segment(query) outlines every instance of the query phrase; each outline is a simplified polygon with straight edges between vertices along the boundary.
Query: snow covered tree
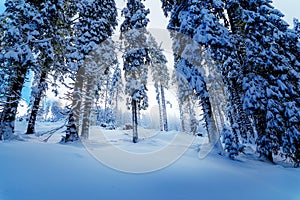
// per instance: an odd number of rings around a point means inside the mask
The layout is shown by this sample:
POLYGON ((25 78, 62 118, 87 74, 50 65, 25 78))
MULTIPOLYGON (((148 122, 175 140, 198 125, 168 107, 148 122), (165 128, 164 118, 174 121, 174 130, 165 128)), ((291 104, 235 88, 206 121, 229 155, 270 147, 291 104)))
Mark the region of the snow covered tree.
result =
POLYGON ((183 67, 182 72, 186 77, 192 88, 199 89, 197 92, 199 96, 203 97, 202 102, 206 104, 203 108, 207 117, 206 120, 207 125, 211 142, 217 142, 219 150, 221 150, 221 146, 216 127, 207 90, 206 84, 198 84, 205 80, 204 79, 200 82, 201 78, 196 71, 197 67, 203 67, 201 61, 203 59, 200 55, 203 50, 198 47, 202 47, 211 54, 213 59, 220 63, 222 56, 218 51, 219 48, 226 46, 229 41, 229 32, 220 21, 224 19, 224 7, 222 2, 218 1, 202 1, 188 0, 184 1, 179 1, 175 2, 171 1, 167 2, 163 1, 164 10, 168 12, 172 4, 172 9, 168 29, 169 29, 175 32, 173 39, 174 40, 173 47, 174 53, 182 57, 174 61, 183 63, 187 61, 190 64, 183 67), (197 73, 192 76, 189 72, 193 72, 197 73), (191 78, 195 76, 195 79, 191 78), (201 96, 202 91, 204 92, 201 96), (182 59, 182 61, 178 60, 182 59))
POLYGON ((225 124, 222 130, 223 142, 225 146, 224 145, 224 149, 228 152, 230 158, 233 159, 241 152, 243 151, 244 146, 239 143, 239 138, 235 135, 233 134, 230 126, 226 125, 225 124))
MULTIPOLYGON (((68 137, 74 138, 78 138, 81 104, 83 92, 82 89, 85 83, 85 98, 83 126, 81 137, 88 138, 89 116, 92 108, 92 104, 94 97, 95 99, 93 83, 95 76, 92 74, 87 72, 89 66, 95 67, 92 61, 100 55, 95 55, 99 45, 111 36, 115 27, 117 24, 116 17, 117 15, 115 2, 111 0, 99 1, 101 0, 95 0, 93 1, 82 1, 78 3, 78 21, 74 24, 75 31, 74 35, 71 39, 70 45, 68 47, 69 53, 67 57, 69 67, 73 73, 73 79, 75 80, 74 89, 72 96, 72 106, 69 117, 69 123, 67 126, 66 136, 64 141, 68 141, 68 137)), ((93 67, 90 71, 91 73, 94 69, 93 67)))
MULTIPOLYGON (((176 73, 181 75, 185 80, 183 83, 178 82, 180 91, 183 87, 187 88, 178 94, 181 96, 186 96, 187 98, 186 100, 188 104, 188 110, 190 110, 190 124, 195 123, 195 119, 194 114, 190 105, 193 98, 197 98, 200 105, 201 105, 205 123, 206 123, 206 127, 210 141, 214 141, 211 134, 218 134, 212 132, 217 130, 216 129, 209 95, 204 77, 202 76, 203 68, 202 69, 202 74, 200 71, 202 66, 196 67, 190 64, 186 59, 182 58, 177 61, 176 66, 176 73), (186 87, 181 85, 186 84, 186 87), (190 98, 192 94, 192 99, 190 98)), ((179 98, 182 99, 182 97, 179 98)))
MULTIPOLYGON (((299 129, 295 124, 299 118, 293 118, 293 123, 290 122, 290 118, 299 107, 297 100, 299 97, 299 90, 296 89, 299 82, 299 62, 297 58, 299 51, 297 47, 298 38, 296 33, 288 29, 288 24, 282 20, 283 15, 271 5, 271 1, 253 1, 249 2, 241 1, 229 1, 227 6, 233 32, 236 39, 237 59, 237 63, 243 67, 238 72, 243 84, 243 91, 237 91, 242 94, 243 108, 253 119, 255 129, 258 135, 257 142, 257 151, 273 163, 273 154, 278 154, 280 148, 283 144, 281 139, 292 143, 299 138, 299 129), (293 139, 288 139, 290 134, 286 130, 293 130, 293 139)), ((283 147, 289 147, 286 142, 283 147)), ((297 143, 291 146, 297 147, 297 143)))
POLYGON ((51 83, 55 91, 56 82, 55 82, 57 78, 62 78, 65 72, 65 57, 67 37, 69 36, 68 32, 71 28, 71 21, 76 13, 74 9, 74 1, 59 1, 45 1, 37 6, 40 15, 39 16, 40 20, 37 26, 39 30, 42 34, 40 34, 34 39, 36 39, 32 48, 36 55, 37 59, 37 66, 33 70, 35 73, 35 84, 32 90, 32 108, 29 119, 27 130, 26 134, 30 134, 34 133, 35 122, 42 98, 48 87, 48 83, 51 83), (48 80, 49 76, 52 76, 52 81, 48 80))
POLYGON ((150 13, 149 9, 146 9, 141 0, 128 0, 126 7, 122 11, 122 16, 126 17, 121 26, 121 39, 123 39, 125 48, 125 52, 123 56, 125 76, 126 85, 125 86, 125 94, 128 94, 127 103, 128 107, 132 110, 133 138, 133 142, 136 143, 138 142, 138 134, 137 130, 138 116, 138 110, 145 109, 148 107, 148 98, 146 93, 147 89, 146 85, 148 76, 148 66, 150 62, 148 45, 147 44, 147 32, 146 27, 149 21, 149 20, 146 16, 150 13))
MULTIPOLYGON (((180 1, 162 0, 164 10, 166 15, 171 12, 171 18, 168 28, 175 31, 179 31, 193 38, 198 44, 203 45, 222 74, 228 106, 227 113, 231 128, 232 136, 228 145, 235 149, 239 141, 245 142, 251 142, 256 139, 258 152, 269 160, 273 162, 273 155, 278 153, 282 149, 283 155, 291 159, 296 163, 299 163, 299 154, 299 126, 296 125, 299 119, 298 115, 299 109, 299 90, 295 89, 299 86, 299 33, 297 36, 297 24, 293 30, 289 29, 287 23, 282 20, 283 15, 271 5, 271 0, 260 0, 250 1, 238 0, 216 1, 198 1, 192 0, 180 1)), ((178 48, 177 52, 184 54, 186 50, 178 44, 173 45, 178 48)), ((190 57, 197 58, 191 52, 189 57, 184 58, 191 62, 190 57)))
POLYGON ((210 101, 212 105, 213 111, 215 117, 215 121, 217 125, 218 130, 221 134, 222 128, 225 124, 226 106, 226 101, 225 84, 224 84, 222 75, 213 60, 209 55, 203 55, 205 62, 205 66, 206 70, 205 71, 206 77, 205 81, 207 85, 208 90, 210 97, 210 101))
POLYGON ((168 131, 167 110, 166 110, 165 89, 167 89, 169 83, 170 77, 166 63, 167 63, 167 60, 163 53, 163 51, 159 46, 152 35, 149 39, 150 47, 149 52, 151 59, 151 71, 156 93, 157 94, 156 98, 158 103, 159 109, 160 125, 161 131, 168 131))
POLYGON ((1 95, 4 101, 2 105, 3 109, 1 113, 0 122, 0 139, 10 139, 14 133, 14 126, 18 105, 21 98, 21 92, 28 68, 35 65, 35 60, 30 46, 35 38, 39 33, 36 29, 36 25, 38 20, 37 15, 38 17, 37 10, 31 5, 23 1, 8 0, 5 2, 6 10, 1 17, 0 21, 3 33, 1 33, 0 49, 1 53, 1 71, 6 72, 7 82, 5 82, 5 91, 1 95))
POLYGON ((300 36, 300 23, 298 19, 294 19, 294 32, 295 30, 299 38, 300 36))
MULTIPOLYGON (((180 119, 181 123, 180 126, 180 130, 184 132, 190 132, 191 130, 191 122, 194 116, 193 115, 194 111, 192 111, 191 102, 192 98, 194 98, 195 94, 193 90, 190 86, 189 83, 185 77, 181 72, 180 74, 180 70, 175 70, 173 75, 173 79, 172 83, 177 89, 177 96, 179 108, 180 119)), ((175 63, 175 69, 178 69, 177 63, 175 63)))
POLYGON ((123 89, 123 84, 121 70, 118 63, 117 65, 116 63, 112 77, 111 83, 110 94, 112 98, 112 103, 114 106, 114 116, 116 125, 119 125, 120 121, 119 120, 119 103, 122 99, 123 89))
MULTIPOLYGON (((117 54, 115 52, 115 44, 111 39, 107 39, 107 40, 101 43, 98 48, 96 52, 97 57, 96 62, 98 72, 94 75, 96 79, 96 99, 97 119, 97 123, 100 123, 100 126, 114 128, 114 117, 112 111, 112 99, 114 94, 112 91, 116 90, 120 90, 118 83, 122 80, 115 80, 121 77, 113 77, 112 71, 116 68, 120 70, 118 66, 117 54), (112 88, 116 86, 118 88, 112 88), (97 104, 101 104, 99 107, 97 104)), ((121 74, 118 75, 121 76, 121 74)), ((119 92, 121 91, 116 91, 119 92)))

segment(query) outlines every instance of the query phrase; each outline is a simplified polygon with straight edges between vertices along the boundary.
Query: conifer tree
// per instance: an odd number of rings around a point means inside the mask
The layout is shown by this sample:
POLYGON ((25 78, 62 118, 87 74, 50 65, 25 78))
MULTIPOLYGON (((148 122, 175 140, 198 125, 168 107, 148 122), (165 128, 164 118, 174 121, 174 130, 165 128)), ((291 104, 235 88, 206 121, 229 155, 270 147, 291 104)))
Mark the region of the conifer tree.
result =
POLYGON ((96 66, 94 61, 100 56, 95 53, 98 49, 99 45, 106 40, 112 35, 114 29, 117 24, 116 17, 117 15, 115 2, 111 0, 99 1, 101 0, 95 0, 93 1, 82 1, 78 3, 78 21, 74 24, 75 31, 74 35, 71 39, 70 44, 68 47, 69 52, 67 57, 69 69, 73 72, 72 76, 75 82, 73 87, 74 91, 72 95, 72 105, 69 116, 69 122, 67 125, 66 137, 62 141, 70 141, 78 139, 79 123, 80 120, 81 104, 83 93, 83 87, 85 87, 85 94, 83 124, 81 136, 84 138, 88 138, 89 118, 95 97, 94 93, 95 89, 94 85, 95 83, 95 76, 93 72, 96 66))
POLYGON ((112 98, 112 101, 111 101, 114 106, 114 111, 115 125, 117 125, 118 126, 120 122, 119 109, 119 103, 122 99, 123 89, 123 83, 121 71, 119 64, 116 64, 114 70, 111 82, 110 94, 112 98))
POLYGON ((0 117, 0 139, 10 139, 14 133, 14 126, 18 105, 21 98, 21 92, 26 75, 27 72, 30 67, 35 65, 35 60, 32 51, 30 47, 35 37, 39 35, 37 28, 37 24, 39 20, 39 16, 37 10, 30 4, 23 1, 7 0, 5 3, 6 9, 1 17, 0 21, 3 32, 1 35, 0 47, 1 55, 1 71, 5 73, 5 78, 3 83, 5 86, 5 91, 2 91, 1 95, 4 101, 1 106, 3 108, 0 117))
POLYGON ((168 69, 166 64, 167 60, 163 53, 163 51, 159 46, 155 40, 154 36, 150 36, 149 40, 150 46, 151 44, 150 49, 149 51, 151 59, 151 71, 156 93, 157 94, 156 98, 158 103, 159 108, 159 112, 160 122, 161 131, 168 131, 167 110, 166 110, 165 89, 169 88, 168 87, 168 84, 170 79, 168 69))
MULTIPOLYGON (((255 128, 258 134, 257 143, 257 151, 273 163, 273 154, 278 154, 280 148, 283 144, 282 138, 286 142, 283 146, 287 149, 291 148, 287 144, 298 140, 299 136, 299 128, 293 123, 297 123, 298 117, 294 118, 292 123, 290 119, 299 107, 299 103, 294 100, 299 98, 299 91, 296 89, 299 82, 299 76, 297 71, 299 63, 296 55, 300 55, 296 47, 298 39, 296 33, 288 29, 288 24, 282 20, 283 15, 271 5, 271 1, 253 1, 249 2, 241 1, 229 1, 227 6, 229 15, 236 39, 237 53, 238 62, 243 68, 239 72, 243 85, 243 91, 237 91, 242 94, 243 108, 253 119, 255 128), (287 139, 290 132, 285 130, 292 130, 293 139, 287 139)), ((297 142, 292 146, 297 147, 297 142)))
POLYGON ((146 27, 149 21, 149 20, 146 16, 150 13, 149 9, 145 9, 145 7, 141 0, 128 0, 126 7, 122 11, 122 16, 126 17, 121 26, 121 39, 124 39, 125 52, 123 56, 125 76, 125 92, 128 96, 127 101, 128 108, 131 108, 132 113, 133 135, 133 142, 136 143, 138 142, 138 134, 137 130, 138 116, 137 114, 139 110, 148 108, 148 98, 146 93, 147 89, 148 66, 150 62, 149 51, 147 43, 147 32, 146 27))
POLYGON ((70 34, 72 26, 72 19, 76 13, 74 4, 77 2, 65 0, 63 1, 46 1, 36 6, 36 8, 40 14, 40 20, 37 26, 41 34, 36 39, 32 48, 37 56, 37 66, 33 70, 35 74, 35 83, 37 84, 32 87, 32 106, 26 133, 30 134, 34 133, 35 124, 41 101, 48 87, 49 82, 57 95, 56 84, 57 79, 63 82, 63 77, 66 73, 65 60, 67 38, 70 34), (52 81, 49 80, 50 76, 52 76, 52 81))
POLYGON ((187 1, 167 2, 163 2, 163 5, 166 11, 170 10, 170 6, 172 5, 172 10, 169 23, 168 28, 176 33, 174 38, 173 50, 176 54, 181 55, 182 59, 175 56, 175 62, 180 62, 182 63, 189 62, 181 71, 186 77, 191 87, 195 89, 198 89, 197 94, 203 97, 202 101, 204 110, 207 118, 205 118, 209 134, 211 142, 217 142, 221 151, 221 146, 219 138, 217 135, 217 131, 213 116, 211 105, 207 91, 206 84, 198 84, 202 77, 200 76, 196 69, 202 65, 200 60, 202 59, 199 53, 203 50, 198 47, 204 47, 205 50, 209 48, 215 49, 216 52, 209 50, 211 54, 215 53, 213 59, 219 59, 219 53, 217 49, 225 45, 228 40, 228 30, 219 21, 224 18, 223 5, 220 1, 205 1, 185 0, 187 1), (200 78, 196 81, 193 77, 200 78), (192 75, 195 71, 196 74, 192 75), (196 47, 196 49, 192 48, 196 47))

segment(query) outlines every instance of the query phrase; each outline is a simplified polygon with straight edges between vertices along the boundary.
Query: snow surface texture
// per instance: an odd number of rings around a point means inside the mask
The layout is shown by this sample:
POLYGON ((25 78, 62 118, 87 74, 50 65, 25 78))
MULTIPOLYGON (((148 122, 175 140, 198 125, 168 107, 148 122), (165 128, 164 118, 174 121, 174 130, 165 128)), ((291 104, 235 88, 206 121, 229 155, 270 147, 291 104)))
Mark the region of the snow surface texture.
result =
MULTIPOLYGON (((22 126, 17 126, 17 129, 24 141, 5 141, 0 144, 1 171, 0 186, 0 200, 28 199, 32 200, 63 199, 87 199, 91 200, 106 199, 154 199, 158 200, 163 199, 222 199, 226 200, 243 199, 271 199, 300 200, 300 169, 288 168, 260 161, 248 156, 240 156, 238 161, 232 161, 225 157, 213 154, 208 155, 203 159, 199 159, 199 144, 203 143, 204 138, 197 137, 182 157, 168 167, 149 173, 136 174, 120 172, 104 165, 92 156, 81 143, 67 145, 57 144, 62 133, 56 133, 45 143, 41 142, 47 135, 37 137, 33 136, 27 137, 22 134, 22 126)), ((109 142, 126 151, 135 152, 139 150, 144 153, 155 151, 167 145, 174 136, 176 132, 164 133, 155 133, 148 137, 141 135, 143 139, 137 144, 131 144, 130 131, 117 130, 113 131, 103 131, 109 142)), ((39 125, 37 131, 44 132, 61 124, 51 125, 46 123, 43 125, 39 125)), ((92 134, 89 142, 96 142, 97 136, 92 134)), ((131 161, 119 159, 120 165, 131 161)))

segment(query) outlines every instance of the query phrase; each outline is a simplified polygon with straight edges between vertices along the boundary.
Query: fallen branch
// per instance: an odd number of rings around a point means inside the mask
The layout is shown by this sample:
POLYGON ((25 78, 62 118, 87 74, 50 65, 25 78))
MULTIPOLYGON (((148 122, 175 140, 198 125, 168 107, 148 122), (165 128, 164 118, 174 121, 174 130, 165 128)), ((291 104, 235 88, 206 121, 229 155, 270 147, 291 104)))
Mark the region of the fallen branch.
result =
POLYGON ((45 132, 40 134, 40 136, 48 134, 50 135, 42 141, 44 142, 47 142, 55 132, 56 132, 64 127, 65 127, 66 124, 65 124, 61 126, 56 128, 49 131, 47 131, 45 132))

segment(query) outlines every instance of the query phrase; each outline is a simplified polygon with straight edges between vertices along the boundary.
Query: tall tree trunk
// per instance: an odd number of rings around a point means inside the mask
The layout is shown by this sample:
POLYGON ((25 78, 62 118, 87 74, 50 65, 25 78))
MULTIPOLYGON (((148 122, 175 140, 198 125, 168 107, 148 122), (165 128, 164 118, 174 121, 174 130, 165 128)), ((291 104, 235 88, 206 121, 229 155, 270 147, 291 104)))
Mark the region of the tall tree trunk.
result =
MULTIPOLYGON (((266 112, 264 111, 261 112, 257 113, 254 116, 254 121, 256 129, 258 136, 257 142, 261 144, 256 145, 259 146, 263 146, 263 148, 267 148, 267 143, 266 145, 265 141, 261 141, 264 136, 266 136, 266 123, 267 125, 266 118, 266 112)), ((268 160, 273 163, 274 163, 272 151, 272 149, 270 150, 271 149, 266 150, 266 149, 262 151, 258 150, 260 154, 266 158, 268 160)))
POLYGON ((232 101, 234 102, 232 103, 235 111, 235 115, 234 118, 239 127, 239 133, 244 142, 249 142, 251 137, 254 137, 254 131, 249 118, 243 108, 240 95, 241 93, 243 93, 236 88, 240 86, 236 86, 231 88, 233 96, 232 101))
POLYGON ((35 133, 35 125, 37 116, 39 109, 40 104, 43 94, 44 93, 46 89, 45 85, 46 83, 46 79, 47 73, 46 71, 42 71, 40 77, 40 79, 38 83, 38 92, 35 97, 34 99, 34 103, 33 104, 32 109, 29 120, 27 128, 27 130, 26 134, 31 134, 35 133))
POLYGON ((218 106, 214 98, 212 97, 210 98, 212 107, 212 112, 216 114, 214 114, 215 118, 216 126, 219 133, 220 133, 224 124, 224 122, 222 117, 221 112, 219 105, 218 106))
POLYGON ((133 100, 132 98, 132 117, 133 133, 133 143, 137 143, 138 142, 138 138, 137 123, 138 123, 137 118, 137 104, 136 100, 133 100))
POLYGON ((6 102, 4 103, 3 110, 1 114, 0 125, 0 140, 5 140, 9 139, 13 136, 14 132, 15 122, 17 111, 18 106, 21 98, 21 94, 22 88, 24 83, 27 70, 27 66, 22 66, 20 70, 16 71, 16 77, 11 80, 10 87, 7 94, 6 102))
MULTIPOLYGON (((231 96, 232 102, 233 107, 234 105, 235 115, 233 121, 235 121, 239 126, 239 131, 238 131, 241 137, 243 138, 244 142, 249 142, 250 140, 249 136, 253 138, 254 136, 254 131, 249 118, 243 108, 241 99, 242 91, 242 86, 240 82, 242 82, 239 80, 226 80, 227 85, 229 86, 228 89, 231 90, 232 98, 231 96)), ((231 30, 233 34, 240 34, 242 28, 240 25, 240 21, 242 17, 242 14, 238 3, 237 2, 231 4, 227 11, 228 16, 231 30)), ((237 61, 240 66, 240 69, 236 69, 238 70, 240 79, 242 79, 245 75, 246 74, 242 71, 245 69, 243 62, 244 64, 243 56, 245 53, 243 49, 244 49, 243 41, 237 41, 241 44, 238 44, 237 51, 237 61)), ((227 4, 227 1, 224 2, 227 4)))
MULTIPOLYGON (((200 93, 200 104, 202 105, 204 114, 204 119, 206 123, 206 128, 208 135, 209 142, 213 145, 216 151, 217 149, 218 153, 222 153, 223 152, 223 148, 221 144, 220 135, 217 128, 216 123, 214 119, 214 115, 212 110, 212 106, 211 104, 209 95, 201 95, 200 93)), ((205 93, 209 94, 207 88, 206 84, 204 81, 203 90, 205 93)))
POLYGON ((79 131, 80 116, 82 97, 82 91, 84 80, 85 71, 84 67, 80 67, 77 73, 73 92, 72 97, 72 103, 68 118, 67 130, 66 131, 65 142, 77 140, 79 137, 78 133, 79 131))
POLYGON ((108 107, 107 109, 108 105, 107 107, 108 101, 108 96, 109 82, 108 78, 109 78, 108 74, 104 74, 107 76, 106 84, 105 88, 106 86, 105 93, 105 98, 104 113, 104 122, 107 123, 108 123, 107 114, 108 116, 108 107))
POLYGON ((164 87, 161 85, 160 84, 161 92, 162 107, 163 123, 164 131, 168 131, 168 127, 167 114, 166 107, 165 98, 164 87))
POLYGON ((179 98, 178 100, 179 107, 180 117, 181 131, 184 132, 186 131, 185 127, 184 114, 182 106, 183 106, 181 101, 179 98))
POLYGON ((88 76, 88 78, 86 81, 86 87, 85 96, 84 109, 82 123, 81 137, 85 139, 88 139, 89 135, 90 121, 90 116, 92 108, 93 100, 94 100, 93 91, 94 82, 92 76, 88 76))
POLYGON ((156 96, 157 101, 159 109, 159 121, 160 131, 161 131, 165 130, 163 128, 163 122, 162 109, 160 96, 160 92, 159 87, 157 83, 155 83, 155 90, 157 95, 156 96))
POLYGON ((118 99, 119 91, 117 88, 116 92, 115 101, 115 109, 114 113, 115 121, 116 125, 118 126, 120 122, 119 121, 118 106, 118 99))
POLYGON ((193 112, 192 111, 191 100, 189 96, 187 98, 187 109, 188 111, 187 112, 189 116, 189 130, 191 133, 192 129, 192 118, 193 112))
POLYGON ((188 100, 188 102, 189 100, 188 105, 190 120, 190 132, 194 135, 195 135, 198 127, 198 122, 196 118, 195 117, 195 111, 193 107, 192 106, 193 101, 191 97, 189 97, 188 100))

